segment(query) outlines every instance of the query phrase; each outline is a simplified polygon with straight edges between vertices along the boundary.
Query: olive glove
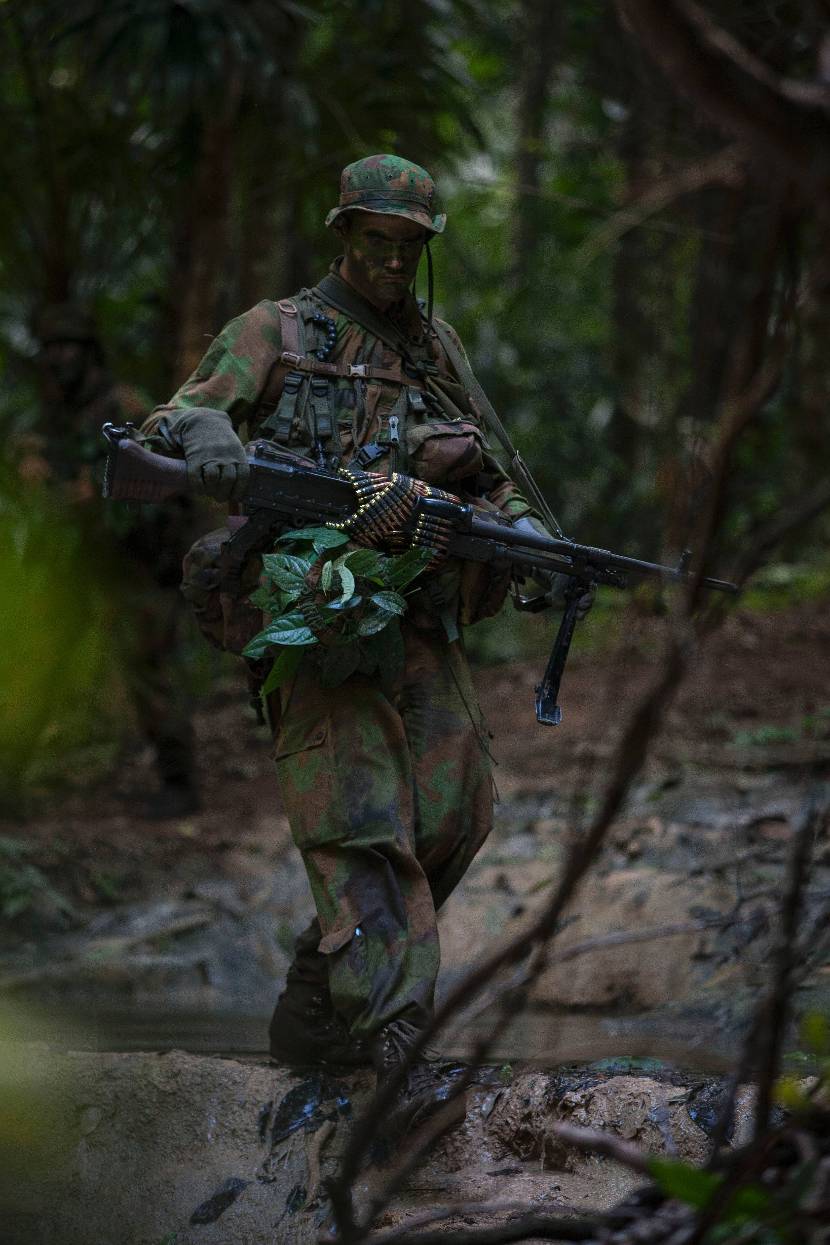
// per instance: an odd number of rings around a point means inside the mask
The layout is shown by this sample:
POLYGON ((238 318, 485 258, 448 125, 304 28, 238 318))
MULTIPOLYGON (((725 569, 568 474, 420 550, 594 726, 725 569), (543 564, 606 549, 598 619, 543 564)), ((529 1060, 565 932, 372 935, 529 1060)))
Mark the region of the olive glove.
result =
POLYGON ((248 482, 249 468, 245 450, 232 425, 230 418, 225 412, 208 408, 187 408, 163 417, 159 424, 159 431, 170 444, 184 452, 191 487, 219 501, 228 501, 244 496, 248 482))
MULTIPOLYGON (((555 604, 563 604, 565 599, 565 592, 571 577, 563 573, 552 573, 548 579, 549 586, 548 591, 545 595, 555 604)), ((512 526, 519 531, 525 531, 551 539, 550 534, 541 522, 531 515, 526 515, 514 520, 512 526)), ((595 591, 592 585, 579 597, 576 618, 581 621, 588 613, 594 604, 595 591)))

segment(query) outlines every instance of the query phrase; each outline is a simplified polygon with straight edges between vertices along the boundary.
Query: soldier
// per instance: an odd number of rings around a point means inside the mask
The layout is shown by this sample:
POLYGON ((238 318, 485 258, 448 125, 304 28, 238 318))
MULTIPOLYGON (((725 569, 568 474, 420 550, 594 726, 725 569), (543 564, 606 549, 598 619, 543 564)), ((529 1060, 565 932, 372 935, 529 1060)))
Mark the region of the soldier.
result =
MULTIPOLYGON (((373 1063, 380 1081, 396 1072, 431 1019, 439 958, 436 913, 462 876, 491 829, 492 791, 488 742, 464 650, 460 626, 498 608, 507 589, 503 579, 486 578, 468 564, 445 564, 412 598, 403 625, 406 670, 391 695, 374 678, 355 673, 335 689, 321 687, 313 652, 307 651, 293 680, 279 691, 274 752, 285 809, 310 880, 318 917, 300 937, 270 1028, 272 1055, 293 1062, 373 1063)), ((381 473, 399 469, 502 511, 519 523, 533 522, 528 503, 488 452, 480 413, 470 395, 470 369, 454 331, 416 301, 412 288, 422 253, 445 226, 445 215, 434 209, 434 181, 424 169, 395 155, 377 155, 352 163, 342 173, 340 201, 325 221, 339 235, 343 251, 319 285, 277 302, 265 300, 224 327, 196 370, 166 406, 157 409, 142 431, 158 434, 185 456, 193 485, 216 498, 232 499, 244 493, 248 467, 236 430, 244 421, 252 438, 267 438, 329 467, 353 462, 381 473)), ((437 1091, 409 1086, 411 1112, 437 1101, 437 1091)))
POLYGON ((71 507, 74 521, 84 529, 85 540, 108 565, 117 585, 118 607, 113 614, 122 666, 142 735, 153 746, 160 787, 148 800, 144 812, 155 819, 182 816, 199 808, 195 780, 192 724, 173 670, 181 618, 178 585, 186 512, 182 505, 147 508, 140 516, 102 506, 100 472, 104 455, 100 428, 106 422, 138 421, 146 415, 148 404, 135 389, 114 382, 106 366, 94 321, 85 310, 67 303, 44 307, 33 327, 41 346, 38 362, 42 385, 41 419, 17 465, 22 477, 47 483, 60 502, 71 507))

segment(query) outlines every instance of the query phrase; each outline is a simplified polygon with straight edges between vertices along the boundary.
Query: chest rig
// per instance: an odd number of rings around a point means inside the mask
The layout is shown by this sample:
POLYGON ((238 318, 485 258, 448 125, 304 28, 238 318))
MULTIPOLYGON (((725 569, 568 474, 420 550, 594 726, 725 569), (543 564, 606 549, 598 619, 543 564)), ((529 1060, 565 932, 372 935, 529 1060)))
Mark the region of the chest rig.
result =
POLYGON ((349 431, 349 459, 365 470, 382 456, 388 454, 390 472, 407 468, 406 426, 421 423, 443 414, 434 397, 425 390, 426 377, 438 371, 429 351, 428 339, 421 343, 406 342, 401 348, 384 338, 384 344, 393 346, 397 355, 393 367, 383 367, 361 361, 333 362, 330 358, 338 342, 337 324, 323 310, 322 298, 305 289, 295 297, 278 301, 282 344, 271 411, 260 426, 259 433, 282 445, 308 449, 319 466, 337 469, 346 453, 341 432, 349 431), (398 389, 393 405, 374 417, 379 394, 370 394, 371 384, 390 383, 398 389), (279 387, 279 374, 285 369, 283 380, 279 387), (377 424, 370 440, 371 424, 377 424))

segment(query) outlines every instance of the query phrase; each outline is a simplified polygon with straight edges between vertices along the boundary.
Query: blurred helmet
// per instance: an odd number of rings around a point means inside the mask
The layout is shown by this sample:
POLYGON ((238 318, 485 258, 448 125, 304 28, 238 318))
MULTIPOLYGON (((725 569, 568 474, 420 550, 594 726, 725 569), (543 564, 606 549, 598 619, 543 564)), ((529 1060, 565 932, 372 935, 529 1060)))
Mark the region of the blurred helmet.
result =
POLYGON ((92 314, 72 303, 48 304, 38 312, 33 321, 33 332, 37 339, 45 345, 51 342, 67 341, 82 342, 95 342, 98 338, 95 322, 92 314))
POLYGON ((341 174, 339 204, 328 213, 325 223, 328 227, 345 212, 355 210, 401 216, 416 222, 433 234, 443 233, 447 215, 434 212, 435 183, 429 173, 422 167, 399 156, 383 154, 370 156, 348 165, 341 174))

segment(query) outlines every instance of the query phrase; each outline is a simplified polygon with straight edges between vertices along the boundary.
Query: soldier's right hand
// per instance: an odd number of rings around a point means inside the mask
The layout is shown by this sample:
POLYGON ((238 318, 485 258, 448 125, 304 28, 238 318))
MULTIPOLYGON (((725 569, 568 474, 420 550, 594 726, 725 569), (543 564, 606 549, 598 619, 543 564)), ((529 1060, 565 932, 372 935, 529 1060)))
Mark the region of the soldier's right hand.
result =
POLYGON ((192 488, 220 501, 227 501, 242 497, 246 491, 249 473, 248 460, 243 446, 234 430, 229 416, 225 412, 208 408, 190 408, 167 415, 160 421, 159 430, 166 438, 181 449, 185 455, 189 482, 192 488))

